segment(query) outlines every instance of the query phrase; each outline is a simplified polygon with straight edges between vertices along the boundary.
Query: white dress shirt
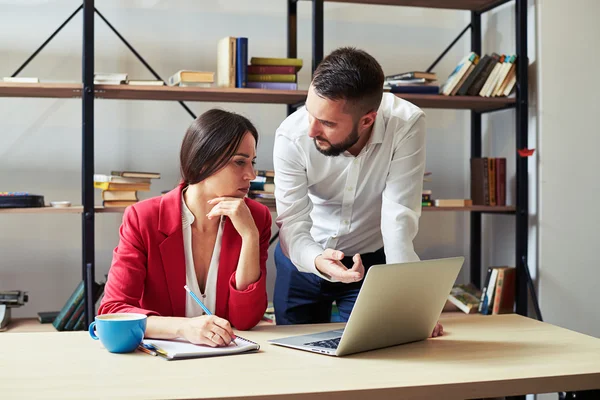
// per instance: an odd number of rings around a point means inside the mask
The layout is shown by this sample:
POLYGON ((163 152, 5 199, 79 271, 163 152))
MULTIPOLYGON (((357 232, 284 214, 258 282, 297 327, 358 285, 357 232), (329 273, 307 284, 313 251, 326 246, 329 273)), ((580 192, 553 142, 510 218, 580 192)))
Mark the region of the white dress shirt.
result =
POLYGON ((413 240, 417 233, 421 209, 423 178, 425 163, 425 113, 416 106, 389 93, 384 93, 375 121, 370 139, 357 157, 347 152, 335 157, 324 156, 316 148, 314 142, 308 135, 308 114, 304 107, 292 114, 281 124, 276 133, 274 148, 275 190, 278 216, 276 222, 280 230, 280 244, 283 251, 300 271, 314 273, 326 279, 315 267, 314 260, 326 247, 343 251, 346 256, 375 251, 384 246, 387 263, 415 261, 419 259, 413 248, 413 240))
MULTIPOLYGON (((194 215, 188 208, 183 198, 184 189, 181 200, 182 208, 182 223, 186 270, 186 283, 190 289, 214 315, 215 311, 216 291, 223 229, 223 218, 221 218, 209 268, 204 293, 200 291, 194 265, 192 238, 192 230, 191 226, 195 219, 194 215)), ((205 314, 202 308, 196 303, 192 297, 186 294, 186 306, 185 313, 186 317, 197 317, 205 314)))

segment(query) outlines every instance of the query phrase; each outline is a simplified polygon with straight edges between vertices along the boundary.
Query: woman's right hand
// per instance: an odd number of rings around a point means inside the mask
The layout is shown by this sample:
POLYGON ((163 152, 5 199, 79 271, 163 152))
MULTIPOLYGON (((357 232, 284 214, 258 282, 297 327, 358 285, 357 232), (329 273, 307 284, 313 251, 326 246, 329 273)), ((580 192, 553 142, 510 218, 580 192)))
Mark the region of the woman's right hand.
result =
POLYGON ((236 338, 229 322, 222 318, 212 315, 204 315, 198 317, 190 318, 184 321, 180 329, 180 335, 191 343, 206 345, 212 347, 223 346, 227 346, 236 338))

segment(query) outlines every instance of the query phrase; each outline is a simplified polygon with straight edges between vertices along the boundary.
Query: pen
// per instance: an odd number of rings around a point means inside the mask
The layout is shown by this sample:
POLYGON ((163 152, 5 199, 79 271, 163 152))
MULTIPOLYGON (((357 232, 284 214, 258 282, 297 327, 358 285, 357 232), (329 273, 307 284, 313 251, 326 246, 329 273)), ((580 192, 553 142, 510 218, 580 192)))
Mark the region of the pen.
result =
MULTIPOLYGON (((195 301, 203 309, 207 316, 208 315, 212 315, 212 314, 208 309, 192 291, 191 291, 187 285, 184 285, 184 288, 188 293, 195 301)), ((237 345, 237 344, 234 339, 230 342, 233 343, 236 347, 237 345)))
POLYGON ((139 345, 138 347, 138 351, 139 350, 152 356, 156 356, 157 354, 156 352, 149 349, 145 347, 143 346, 145 345, 139 345))

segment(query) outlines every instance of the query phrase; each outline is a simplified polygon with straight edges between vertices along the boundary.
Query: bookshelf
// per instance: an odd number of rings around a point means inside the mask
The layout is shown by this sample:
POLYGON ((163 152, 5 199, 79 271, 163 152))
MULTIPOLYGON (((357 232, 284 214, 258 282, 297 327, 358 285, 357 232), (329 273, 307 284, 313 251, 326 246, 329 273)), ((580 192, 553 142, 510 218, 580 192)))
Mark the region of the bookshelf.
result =
POLYGON ((484 12, 507 2, 511 0, 327 0, 330 2, 379 5, 408 6, 427 8, 449 9, 460 10, 464 10, 484 12))
MULTIPOLYGON (((517 209, 513 206, 470 206, 466 207, 422 207, 423 212, 441 212, 445 211, 466 212, 495 213, 502 214, 514 214, 517 209)), ((83 213, 83 206, 73 206, 61 208, 47 206, 49 207, 0 209, 0 214, 79 214, 83 213)), ((94 206, 95 213, 122 213, 125 211, 125 207, 110 207, 94 206)), ((269 205, 269 209, 273 212, 276 212, 276 207, 269 205)))
MULTIPOLYGON (((471 129, 470 158, 482 157, 482 113, 515 108, 515 120, 516 150, 527 149, 528 139, 528 111, 527 0, 514 0, 515 10, 515 30, 517 63, 516 70, 516 98, 486 98, 471 96, 449 96, 442 100, 441 96, 419 95, 402 95, 401 97, 423 108, 440 108, 470 110, 471 129)), ((516 156, 516 207, 508 207, 500 213, 515 215, 515 266, 517 270, 516 295, 516 313, 527 316, 528 244, 528 172, 527 157, 516 156)), ((470 30, 471 50, 482 56, 482 27, 481 18, 484 13, 513 0, 326 0, 332 2, 373 5, 404 6, 462 10, 470 12, 471 19, 470 23, 427 70, 430 71, 464 33, 470 30)), ((489 211, 486 207, 475 206, 467 208, 447 208, 446 211, 470 211, 470 281, 478 287, 482 286, 482 213, 489 211)), ((324 36, 324 0, 312 0, 312 65, 313 71, 323 58, 324 36)), ((288 57, 297 57, 297 0, 287 0, 288 8, 288 57)))
MULTIPOLYGON (((291 91, 283 90, 247 89, 219 88, 196 88, 190 87, 106 85, 94 85, 94 98, 100 99, 143 100, 168 101, 180 101, 248 103, 281 104, 293 105, 304 102, 308 91, 300 90, 291 91)), ((404 99, 424 108, 471 110, 479 112, 491 112, 515 107, 516 103, 515 98, 484 98, 473 96, 451 96, 420 94, 405 94, 400 96, 404 99)), ((81 98, 82 86, 77 84, 26 84, 0 83, 0 97, 12 97, 81 98)))
MULTIPOLYGON (((93 181, 94 167, 94 101, 98 100, 175 101, 250 103, 279 104, 287 105, 288 113, 303 103, 307 91, 279 91, 256 89, 234 89, 152 86, 94 85, 94 17, 96 12, 94 0, 85 0, 69 19, 79 11, 83 11, 83 26, 82 81, 77 83, 46 83, 30 84, 0 83, 0 97, 41 98, 73 98, 82 101, 82 204, 66 208, 53 208, 0 210, 0 214, 33 214, 37 213, 80 214, 82 219, 82 276, 86 284, 86 324, 94 319, 93 295, 90 291, 95 269, 95 243, 94 228, 95 214, 122 213, 125 208, 107 208, 95 206, 93 181)), ((485 98, 474 96, 452 96, 413 94, 404 94, 399 96, 423 108, 452 109, 469 111, 471 115, 471 157, 480 157, 482 152, 481 135, 481 113, 512 109, 516 110, 516 126, 517 148, 527 148, 527 2, 523 0, 327 0, 333 2, 375 5, 404 6, 464 10, 471 13, 471 49, 481 55, 481 14, 510 1, 514 1, 516 5, 517 54, 520 61, 517 67, 517 98, 485 98)), ((517 206, 496 207, 482 206, 460 207, 424 207, 423 212, 465 212, 470 214, 471 252, 471 281, 481 285, 481 214, 508 214, 516 217, 516 266, 522 272, 527 259, 528 209, 527 159, 517 158, 517 206)), ((323 58, 323 0, 312 0, 312 71, 323 58)), ((288 57, 297 57, 297 0, 287 0, 287 31, 288 57)), ((526 282, 521 272, 517 281, 517 312, 526 316, 526 282)), ((142 62, 147 64, 118 33, 117 34, 142 62)))

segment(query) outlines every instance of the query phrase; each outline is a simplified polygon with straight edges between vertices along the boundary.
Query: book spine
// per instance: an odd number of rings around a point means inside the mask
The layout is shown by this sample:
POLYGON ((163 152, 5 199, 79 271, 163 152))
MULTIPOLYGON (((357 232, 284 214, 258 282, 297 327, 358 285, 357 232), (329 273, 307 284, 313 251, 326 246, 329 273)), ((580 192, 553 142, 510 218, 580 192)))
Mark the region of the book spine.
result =
POLYGON ((270 82, 247 82, 247 88, 267 89, 272 90, 297 90, 297 83, 270 82))
POLYGON ((59 331, 63 331, 66 324, 73 313, 75 312, 78 302, 82 300, 84 295, 84 282, 80 280, 80 282, 63 307, 53 322, 53 326, 59 331))
POLYGON ((74 312, 69 318, 67 322, 64 327, 65 332, 66 331, 70 331, 74 330, 74 328, 78 320, 84 312, 84 308, 85 308, 84 304, 85 302, 83 296, 79 302, 78 302, 74 312))
POLYGON ((497 158, 496 161, 496 202, 498 206, 506 206, 506 158, 497 158))
POLYGON ((247 76, 248 54, 248 39, 244 37, 238 37, 236 43, 236 88, 245 88, 247 84, 247 76))
POLYGON ((247 73, 250 74, 296 74, 296 68, 292 66, 267 66, 251 65, 247 65, 247 73))
POLYGON ((281 82, 292 83, 296 82, 296 74, 248 74, 247 78, 249 82, 281 82))
POLYGON ((412 86, 404 85, 393 85, 389 88, 391 93, 409 93, 432 94, 438 94, 440 90, 439 86, 431 85, 416 85, 412 86))

